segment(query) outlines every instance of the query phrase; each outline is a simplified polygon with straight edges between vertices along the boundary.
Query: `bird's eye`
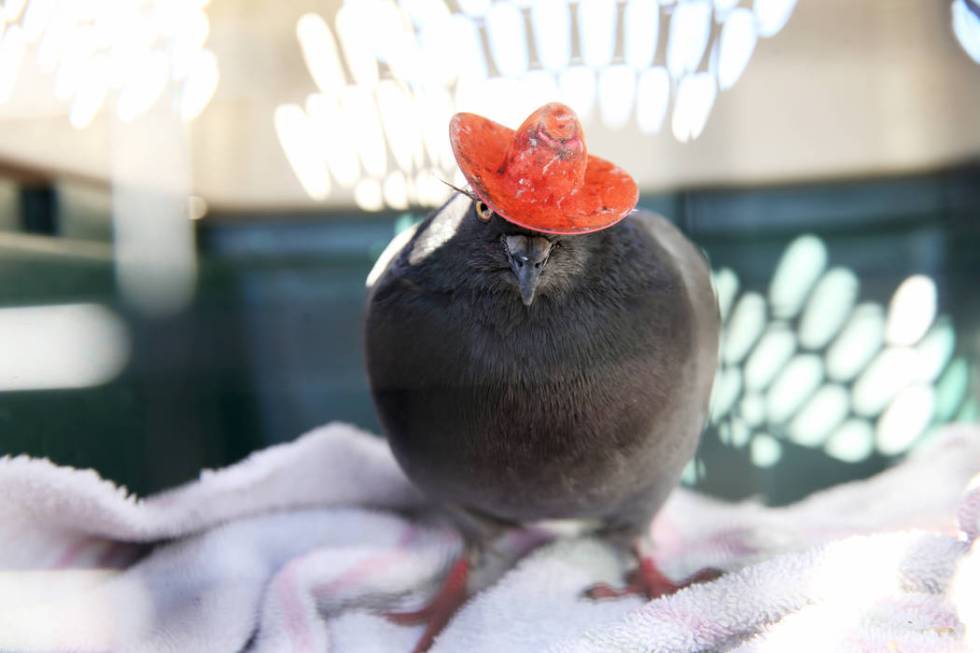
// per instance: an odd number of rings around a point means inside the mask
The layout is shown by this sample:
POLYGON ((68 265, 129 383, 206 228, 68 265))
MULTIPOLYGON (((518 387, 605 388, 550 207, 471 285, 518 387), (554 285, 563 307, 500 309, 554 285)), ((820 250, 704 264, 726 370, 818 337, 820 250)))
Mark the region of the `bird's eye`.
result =
POLYGON ((486 223, 490 221, 493 215, 493 212, 487 204, 481 201, 477 201, 475 207, 476 217, 482 222, 486 223))

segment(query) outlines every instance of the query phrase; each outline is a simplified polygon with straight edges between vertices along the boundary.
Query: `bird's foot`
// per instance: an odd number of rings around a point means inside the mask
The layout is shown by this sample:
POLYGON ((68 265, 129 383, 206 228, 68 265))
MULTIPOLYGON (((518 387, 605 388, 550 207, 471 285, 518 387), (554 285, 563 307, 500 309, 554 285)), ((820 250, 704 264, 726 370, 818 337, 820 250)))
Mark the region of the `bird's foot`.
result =
POLYGON ((627 575, 626 584, 621 587, 615 587, 607 583, 598 583, 586 589, 583 594, 588 598, 595 599, 605 599, 636 595, 642 596, 650 600, 671 594, 681 589, 691 585, 716 579, 721 575, 721 571, 714 569, 705 569, 679 583, 675 583, 661 572, 649 556, 640 556, 638 566, 627 575))
POLYGON ((465 554, 454 563, 438 591, 429 604, 418 610, 406 612, 391 612, 384 615, 389 621, 401 625, 416 625, 425 624, 426 628, 411 653, 423 653, 429 649, 437 637, 468 598, 467 583, 469 575, 469 562, 465 554))

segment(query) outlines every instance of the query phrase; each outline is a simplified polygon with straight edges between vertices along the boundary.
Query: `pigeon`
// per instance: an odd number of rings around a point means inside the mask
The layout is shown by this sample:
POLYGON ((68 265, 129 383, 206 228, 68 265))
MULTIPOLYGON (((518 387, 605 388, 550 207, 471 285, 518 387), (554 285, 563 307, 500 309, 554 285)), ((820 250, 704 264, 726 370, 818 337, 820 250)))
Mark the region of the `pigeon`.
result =
POLYGON ((586 589, 593 599, 635 593, 652 597, 676 588, 656 569, 647 540, 651 519, 677 483, 698 442, 707 417, 709 397, 718 360, 720 318, 706 257, 667 220, 636 208, 637 185, 624 170, 587 152, 580 122, 570 107, 553 102, 538 109, 515 131, 475 114, 456 114, 449 125, 455 157, 471 188, 457 190, 443 206, 391 243, 369 278, 365 339, 368 376, 379 419, 394 456, 412 482, 460 528, 466 545, 431 604, 419 611, 390 615, 396 622, 428 624, 415 650, 425 651, 467 598, 467 581, 488 542, 507 529, 549 520, 574 520, 638 559, 624 589, 605 585, 586 589))

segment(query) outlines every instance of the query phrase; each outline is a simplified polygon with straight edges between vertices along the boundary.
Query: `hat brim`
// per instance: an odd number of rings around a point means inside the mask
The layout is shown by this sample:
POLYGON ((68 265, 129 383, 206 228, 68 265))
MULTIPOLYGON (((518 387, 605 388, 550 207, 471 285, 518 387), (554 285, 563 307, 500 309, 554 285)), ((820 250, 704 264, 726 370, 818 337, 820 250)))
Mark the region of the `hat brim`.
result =
POLYGON ((458 113, 450 121, 450 139, 458 165, 476 194, 496 213, 508 221, 528 229, 545 233, 565 235, 584 234, 608 228, 625 218, 635 207, 638 200, 638 189, 632 177, 622 169, 599 157, 588 155, 584 183, 567 196, 556 202, 545 189, 528 188, 506 174, 504 164, 516 131, 476 114, 458 113))

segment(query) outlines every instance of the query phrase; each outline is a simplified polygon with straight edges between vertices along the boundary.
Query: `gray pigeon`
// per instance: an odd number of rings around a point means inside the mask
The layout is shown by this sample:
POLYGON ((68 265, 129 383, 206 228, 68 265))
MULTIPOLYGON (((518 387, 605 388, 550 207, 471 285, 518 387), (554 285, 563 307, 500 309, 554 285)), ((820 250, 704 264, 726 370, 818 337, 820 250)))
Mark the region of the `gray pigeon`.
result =
MULTIPOLYGON (((398 463, 423 493, 455 519, 466 540, 467 550, 428 609, 394 618, 399 622, 425 621, 429 626, 416 651, 425 650, 465 598, 466 573, 482 547, 504 528, 553 519, 581 520, 618 547, 635 547, 639 566, 626 590, 655 595, 668 589, 642 544, 652 517, 670 493, 695 450, 708 413, 708 400, 717 363, 720 318, 706 259, 669 221, 640 210, 599 230, 565 236, 531 229, 499 216, 476 192, 459 192, 412 231, 391 244, 371 276, 365 332, 368 374, 381 423, 398 463)), ((618 595, 611 587, 596 587, 592 597, 618 595)))

